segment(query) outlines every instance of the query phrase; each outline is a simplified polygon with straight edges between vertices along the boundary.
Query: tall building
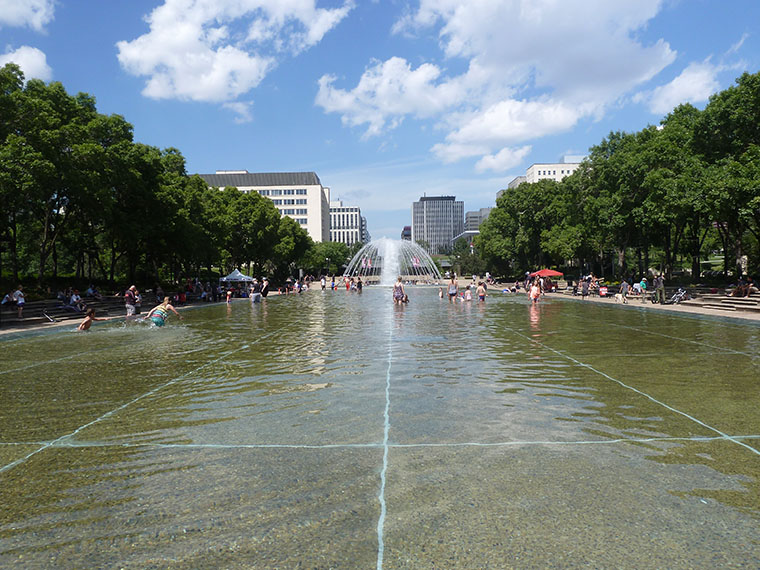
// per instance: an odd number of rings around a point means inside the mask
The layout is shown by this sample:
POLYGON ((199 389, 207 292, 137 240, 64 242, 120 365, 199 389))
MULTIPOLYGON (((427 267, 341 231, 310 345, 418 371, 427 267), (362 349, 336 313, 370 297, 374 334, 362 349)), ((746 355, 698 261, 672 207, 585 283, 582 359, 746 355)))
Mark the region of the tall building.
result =
POLYGON ((469 211, 465 213, 465 220, 464 231, 478 231, 480 224, 487 219, 490 213, 493 208, 489 207, 485 208, 482 208, 477 211, 469 211))
POLYGON ((361 217, 361 212, 359 206, 347 206, 340 200, 330 202, 330 241, 335 242, 341 242, 350 246, 356 243, 363 243, 366 230, 366 218, 361 217))
POLYGON ((412 231, 411 226, 407 225, 409 226, 404 226, 401 233, 401 240, 407 241, 411 241, 412 237, 412 231))
POLYGON ((362 227, 361 232, 362 230, 362 237, 361 239, 362 243, 369 243, 371 240, 371 236, 368 230, 368 226, 366 217, 362 216, 361 219, 362 227))
POLYGON ((428 197, 424 196, 412 204, 412 241, 418 243, 422 242, 428 249, 428 253, 435 254, 442 253, 450 249, 453 237, 462 233, 464 225, 464 201, 456 201, 455 196, 448 196, 428 197))
POLYGON ((330 189, 322 185, 315 172, 296 172, 250 173, 246 170, 217 170, 215 174, 202 174, 198 175, 210 186, 219 188, 234 187, 244 193, 255 192, 272 200, 282 216, 290 216, 304 229, 315 242, 330 241, 330 189))

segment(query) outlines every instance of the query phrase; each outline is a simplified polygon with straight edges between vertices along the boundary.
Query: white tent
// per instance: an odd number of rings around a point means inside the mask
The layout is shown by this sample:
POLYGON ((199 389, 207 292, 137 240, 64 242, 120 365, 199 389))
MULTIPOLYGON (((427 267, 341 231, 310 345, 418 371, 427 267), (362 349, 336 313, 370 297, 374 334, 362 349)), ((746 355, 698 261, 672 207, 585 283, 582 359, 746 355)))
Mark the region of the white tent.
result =
POLYGON ((220 282, 252 282, 254 278, 242 274, 239 270, 235 269, 228 275, 224 277, 220 278, 220 282))

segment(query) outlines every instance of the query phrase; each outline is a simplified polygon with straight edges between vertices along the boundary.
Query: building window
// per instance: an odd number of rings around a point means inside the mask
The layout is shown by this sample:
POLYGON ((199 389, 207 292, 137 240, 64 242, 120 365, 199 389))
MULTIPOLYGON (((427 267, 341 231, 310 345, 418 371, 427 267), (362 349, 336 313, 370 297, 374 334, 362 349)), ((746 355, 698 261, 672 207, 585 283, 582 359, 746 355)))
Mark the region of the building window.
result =
POLYGON ((300 225, 306 225, 307 223, 307 219, 303 218, 300 218, 296 220, 300 225))
POLYGON ((282 205, 282 200, 280 199, 272 199, 273 204, 276 205, 282 205))
POLYGON ((295 213, 297 214, 295 215, 306 215, 307 213, 307 209, 296 209, 295 213))
POLYGON ((286 199, 282 202, 286 205, 293 205, 295 204, 295 200, 293 199, 286 199))
POLYGON ((305 199, 296 199, 296 204, 299 205, 305 205, 307 204, 307 200, 305 199))
POLYGON ((284 195, 293 195, 295 194, 295 190, 291 189, 285 189, 287 190, 283 190, 284 195))
POLYGON ((275 189, 271 190, 271 195, 276 196, 281 196, 282 194, 282 190, 278 189, 275 189))
POLYGON ((307 194, 307 190, 305 189, 296 189, 295 191, 296 195, 305 195, 307 194))

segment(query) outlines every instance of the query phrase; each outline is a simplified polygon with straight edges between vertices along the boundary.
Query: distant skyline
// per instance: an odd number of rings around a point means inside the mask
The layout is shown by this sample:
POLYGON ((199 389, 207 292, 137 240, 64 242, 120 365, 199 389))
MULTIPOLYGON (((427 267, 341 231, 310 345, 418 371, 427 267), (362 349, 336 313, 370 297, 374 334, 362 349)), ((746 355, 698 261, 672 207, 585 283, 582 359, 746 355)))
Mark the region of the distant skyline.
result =
POLYGON ((687 101, 702 109, 711 95, 730 86, 741 73, 760 70, 760 2, 745 0, 720 3, 709 0, 458 0, 380 1, 186 0, 107 2, 92 0, 0 0, 0 65, 14 60, 28 77, 61 82, 70 93, 87 92, 96 97, 99 113, 123 115, 134 126, 135 140, 162 148, 177 147, 186 158, 188 173, 212 173, 217 170, 280 171, 315 171, 334 198, 361 208, 373 237, 399 237, 403 226, 411 224, 411 204, 424 195, 454 195, 470 211, 494 205, 496 193, 533 163, 557 162, 565 155, 583 155, 611 131, 635 131, 659 122, 674 106, 687 101))

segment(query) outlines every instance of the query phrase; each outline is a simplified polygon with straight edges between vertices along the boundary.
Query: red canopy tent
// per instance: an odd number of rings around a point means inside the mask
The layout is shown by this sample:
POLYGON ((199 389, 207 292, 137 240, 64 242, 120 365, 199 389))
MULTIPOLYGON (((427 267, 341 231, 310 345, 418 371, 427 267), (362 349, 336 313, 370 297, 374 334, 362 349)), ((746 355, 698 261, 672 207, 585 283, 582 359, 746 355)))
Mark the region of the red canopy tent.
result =
POLYGON ((554 277, 563 276, 563 273, 550 269, 544 269, 537 271, 530 274, 531 277, 537 276, 542 277, 554 277))

